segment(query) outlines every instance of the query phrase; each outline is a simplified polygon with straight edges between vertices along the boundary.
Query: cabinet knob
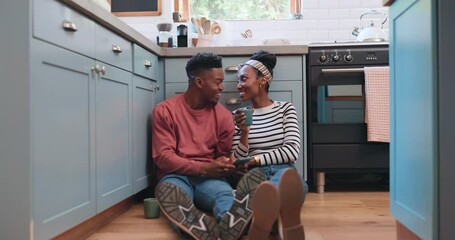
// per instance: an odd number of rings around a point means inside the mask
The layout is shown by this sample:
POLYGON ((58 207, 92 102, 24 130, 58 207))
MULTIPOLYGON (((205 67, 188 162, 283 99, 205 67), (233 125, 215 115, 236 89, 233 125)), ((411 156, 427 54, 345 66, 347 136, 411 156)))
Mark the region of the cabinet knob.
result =
POLYGON ((152 66, 151 62, 149 60, 145 60, 144 62, 144 66, 148 68, 152 66))
POLYGON ((67 31, 76 32, 77 30, 77 26, 72 22, 68 20, 63 20, 62 25, 63 29, 67 31))
POLYGON ((237 72, 238 71, 238 67, 236 66, 229 66, 225 68, 225 71, 228 72, 237 72))
POLYGON ((160 89, 160 85, 158 84, 156 84, 154 88, 156 90, 154 91, 159 91, 160 89))
POLYGON ((239 98, 231 98, 225 101, 226 105, 239 105, 241 103, 241 99, 239 98))
POLYGON ((105 66, 101 66, 97 64, 98 65, 96 65, 90 69, 92 70, 90 71, 97 73, 102 73, 100 74, 105 75, 106 71, 106 67, 105 66))
POLYGON ((122 51, 121 47, 119 45, 113 44, 112 47, 112 51, 116 53, 121 53, 122 51))
POLYGON ((91 68, 91 71, 96 73, 100 73, 101 69, 99 65, 98 64, 96 65, 95 66, 91 68))
POLYGON ((100 69, 100 73, 103 75, 107 74, 106 73, 106 67, 104 66, 103 65, 100 69))

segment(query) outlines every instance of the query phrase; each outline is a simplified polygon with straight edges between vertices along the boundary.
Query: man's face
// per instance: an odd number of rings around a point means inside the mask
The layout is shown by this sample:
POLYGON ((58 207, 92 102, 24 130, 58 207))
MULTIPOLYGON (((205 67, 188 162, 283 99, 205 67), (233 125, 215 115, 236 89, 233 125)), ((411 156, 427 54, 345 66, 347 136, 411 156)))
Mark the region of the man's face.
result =
POLYGON ((213 68, 205 71, 201 77, 202 80, 201 89, 202 96, 206 102, 214 104, 218 103, 219 100, 221 96, 221 92, 222 92, 224 88, 223 84, 224 76, 224 72, 222 68, 213 68))

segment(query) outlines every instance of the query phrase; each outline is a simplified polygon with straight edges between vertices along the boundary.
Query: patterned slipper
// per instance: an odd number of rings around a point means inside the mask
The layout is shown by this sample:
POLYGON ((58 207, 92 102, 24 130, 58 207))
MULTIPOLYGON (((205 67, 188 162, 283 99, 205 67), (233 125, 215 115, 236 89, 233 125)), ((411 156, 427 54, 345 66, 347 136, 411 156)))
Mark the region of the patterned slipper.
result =
POLYGON ((164 182, 157 185, 155 193, 162 211, 170 221, 177 225, 182 230, 190 235, 195 239, 200 240, 217 240, 219 233, 217 224, 214 219, 206 215, 195 207, 193 203, 184 191, 174 184, 164 182))
POLYGON ((263 182, 258 186, 253 199, 252 202, 253 219, 249 230, 248 237, 249 240, 259 240, 270 239, 271 237, 272 228, 278 217, 279 213, 279 199, 278 192, 275 186, 270 182, 263 182))
POLYGON ((252 217, 251 204, 251 200, 253 199, 255 190, 260 183, 266 180, 266 176, 260 168, 254 168, 246 173, 240 180, 238 184, 236 189, 235 198, 232 206, 228 212, 223 216, 219 224, 220 227, 221 239, 226 240, 236 240, 240 238, 243 234, 246 227, 250 221, 252 217))
POLYGON ((302 180, 299 174, 293 169, 286 169, 283 173, 280 179, 278 188, 280 204, 280 215, 279 219, 280 223, 280 232, 283 240, 296 240, 294 239, 304 240, 305 238, 304 229, 301 223, 300 217, 301 209, 305 199, 305 193, 303 189, 303 185, 302 180))

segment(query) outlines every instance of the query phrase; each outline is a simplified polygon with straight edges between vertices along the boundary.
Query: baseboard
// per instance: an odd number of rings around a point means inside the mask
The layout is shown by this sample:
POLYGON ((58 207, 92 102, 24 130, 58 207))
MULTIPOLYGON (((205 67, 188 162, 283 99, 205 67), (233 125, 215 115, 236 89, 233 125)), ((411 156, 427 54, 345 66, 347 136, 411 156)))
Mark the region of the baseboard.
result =
POLYGON ((82 239, 86 239, 94 233, 99 229, 113 221, 116 218, 125 212, 130 208, 131 208, 134 202, 134 195, 124 200, 105 210, 89 219, 79 224, 52 239, 57 240, 67 240, 82 239))
POLYGON ((403 225, 398 221, 397 222, 397 240, 421 240, 421 238, 420 238, 403 225))

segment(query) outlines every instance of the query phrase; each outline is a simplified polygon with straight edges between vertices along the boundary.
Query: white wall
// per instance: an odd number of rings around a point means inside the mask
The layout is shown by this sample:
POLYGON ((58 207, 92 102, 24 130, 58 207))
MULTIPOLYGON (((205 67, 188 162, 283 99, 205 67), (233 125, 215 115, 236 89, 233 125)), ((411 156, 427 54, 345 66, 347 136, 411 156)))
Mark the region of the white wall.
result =
MULTIPOLYGON (((286 38, 290 40, 291 44, 307 44, 311 42, 330 41, 337 41, 355 40, 355 37, 351 33, 354 27, 361 24, 359 19, 361 14, 371 9, 375 9, 384 11, 388 14, 388 7, 382 7, 382 0, 302 0, 303 14, 303 20, 278 20, 256 21, 232 21, 222 22, 223 33, 217 41, 218 45, 234 45, 257 44, 261 43, 263 39, 270 38, 286 38), (251 29, 253 33, 253 41, 246 43, 239 33, 247 29, 251 29)), ((156 24, 163 22, 172 22, 173 1, 167 0, 163 0, 162 15, 157 17, 121 17, 121 19, 138 31, 155 42, 157 34, 156 24)), ((385 22, 384 28, 388 31, 389 22, 385 22)), ((177 32, 174 26, 173 33, 177 32)), ((173 25, 179 25, 181 23, 177 23, 173 25)))

